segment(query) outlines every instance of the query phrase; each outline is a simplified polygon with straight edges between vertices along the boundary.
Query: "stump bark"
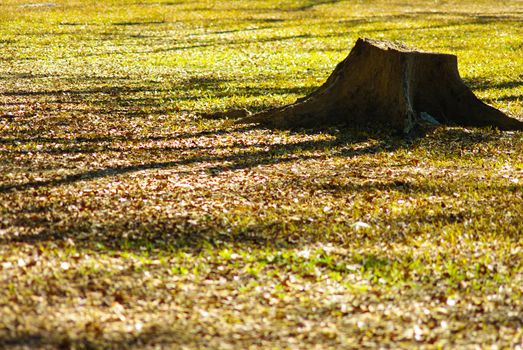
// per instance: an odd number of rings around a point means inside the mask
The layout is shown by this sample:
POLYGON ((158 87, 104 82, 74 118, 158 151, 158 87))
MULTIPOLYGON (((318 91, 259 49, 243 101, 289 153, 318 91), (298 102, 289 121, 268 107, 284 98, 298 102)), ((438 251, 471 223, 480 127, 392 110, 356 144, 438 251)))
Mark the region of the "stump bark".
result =
POLYGON ((276 128, 293 128, 345 123, 351 125, 378 124, 400 130, 406 133, 410 132, 415 126, 425 122, 467 126, 492 126, 504 130, 523 130, 523 123, 480 101, 464 83, 460 77, 457 66, 457 59, 456 55, 425 52, 409 49, 401 45, 385 41, 366 39, 358 39, 354 47, 346 58, 338 64, 325 83, 309 95, 299 99, 293 104, 265 111, 240 119, 237 123, 257 123, 276 128))

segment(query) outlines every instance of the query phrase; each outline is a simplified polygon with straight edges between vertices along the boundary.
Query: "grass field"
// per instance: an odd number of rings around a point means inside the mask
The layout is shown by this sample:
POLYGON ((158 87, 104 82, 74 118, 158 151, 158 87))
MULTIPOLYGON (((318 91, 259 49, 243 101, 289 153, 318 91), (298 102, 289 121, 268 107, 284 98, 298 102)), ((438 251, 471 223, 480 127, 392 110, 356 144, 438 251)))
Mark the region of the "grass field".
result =
POLYGON ((294 101, 322 83, 359 37, 396 40, 421 49, 457 54, 462 77, 480 98, 516 118, 523 118, 523 1, 491 1, 322 1, 318 0, 226 1, 151 0, 129 1, 3 0, 0 4, 0 348, 122 349, 127 348, 219 349, 486 348, 523 348, 523 134, 443 126, 423 138, 408 140, 390 132, 330 127, 322 130, 278 131, 249 126, 231 126, 229 121, 202 119, 199 115, 238 107, 253 111, 294 101))

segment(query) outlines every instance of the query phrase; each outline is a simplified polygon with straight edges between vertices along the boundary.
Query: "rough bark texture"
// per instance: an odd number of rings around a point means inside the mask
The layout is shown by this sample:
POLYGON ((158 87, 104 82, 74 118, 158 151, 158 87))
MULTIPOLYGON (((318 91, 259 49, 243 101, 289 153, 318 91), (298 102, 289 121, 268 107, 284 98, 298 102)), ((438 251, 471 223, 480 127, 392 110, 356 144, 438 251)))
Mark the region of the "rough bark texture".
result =
POLYGON ((358 124, 379 124, 407 132, 425 119, 436 123, 469 126, 492 126, 504 130, 523 130, 523 122, 509 117, 502 112, 480 101, 464 83, 460 78, 457 66, 457 57, 453 55, 416 51, 390 42, 365 39, 359 39, 347 58, 340 62, 324 84, 309 95, 287 106, 261 112, 241 119, 238 123, 258 123, 277 128, 311 127, 337 123, 358 124))

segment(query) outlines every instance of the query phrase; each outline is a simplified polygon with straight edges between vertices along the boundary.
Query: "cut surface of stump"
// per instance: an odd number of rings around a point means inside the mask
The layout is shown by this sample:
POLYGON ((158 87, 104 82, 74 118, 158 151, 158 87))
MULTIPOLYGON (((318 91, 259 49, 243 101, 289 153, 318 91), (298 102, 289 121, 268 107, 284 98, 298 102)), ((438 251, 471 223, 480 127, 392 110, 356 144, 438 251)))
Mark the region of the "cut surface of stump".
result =
POLYGON ((237 121, 239 123, 257 123, 276 128, 288 128, 311 127, 333 124, 363 125, 376 124, 393 128, 408 133, 418 124, 444 124, 468 126, 490 126, 505 130, 523 130, 523 123, 480 101, 459 77, 456 55, 425 52, 409 49, 399 44, 368 39, 358 39, 354 47, 346 58, 338 64, 325 83, 309 95, 299 99, 292 104, 251 115, 237 121))

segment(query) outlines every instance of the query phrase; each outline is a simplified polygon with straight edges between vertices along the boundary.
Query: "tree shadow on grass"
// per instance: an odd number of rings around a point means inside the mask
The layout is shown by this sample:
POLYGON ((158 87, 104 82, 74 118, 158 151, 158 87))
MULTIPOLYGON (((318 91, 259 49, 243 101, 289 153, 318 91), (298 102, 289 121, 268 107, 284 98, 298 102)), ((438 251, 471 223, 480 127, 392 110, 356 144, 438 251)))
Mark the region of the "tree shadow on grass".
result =
POLYGON ((523 78, 516 77, 514 80, 497 82, 490 81, 482 78, 469 78, 463 79, 467 86, 474 90, 482 90, 480 91, 491 89, 510 89, 523 87, 523 78))
MULTIPOLYGON (((40 78, 33 75, 15 74, 3 75, 0 79, 21 79, 26 80, 24 85, 32 88, 6 91, 0 94, 8 99, 5 104, 13 110, 13 119, 20 119, 26 117, 31 117, 38 113, 54 114, 59 112, 65 106, 74 106, 66 109, 67 113, 84 113, 86 108, 90 113, 109 114, 113 117, 134 118, 184 113, 191 114, 199 111, 180 109, 179 105, 187 102, 203 100, 211 98, 231 98, 239 96, 246 98, 253 98, 263 96, 304 95, 311 91, 311 86, 274 86, 260 87, 256 81, 244 82, 242 86, 231 88, 231 78, 218 77, 212 74, 184 79, 175 79, 166 81, 142 80, 133 79, 119 80, 112 77, 93 77, 83 76, 60 78, 51 76, 46 78, 53 81, 55 86, 64 86, 64 88, 48 88, 48 83, 41 87, 34 87, 30 81, 40 78), (29 110, 21 114, 20 108, 25 108, 29 110), (200 95, 202 90, 206 91, 205 96, 200 95), (75 84, 75 88, 70 88, 71 84, 75 84)), ((253 111, 269 106, 251 106, 253 111)), ((5 139, 0 137, 0 143, 6 143, 5 139)))
POLYGON ((181 326, 177 326, 174 321, 167 325, 155 325, 144 329, 139 332, 112 332, 112 339, 109 339, 97 336, 95 330, 88 333, 82 332, 73 336, 65 333, 57 332, 25 332, 8 335, 4 335, 0 334, 0 348, 31 348, 84 349, 140 349, 148 345, 157 346, 180 346, 192 344, 196 344, 195 340, 196 334, 190 334, 194 331, 181 326))
MULTIPOLYGON (((370 137, 377 139, 384 138, 379 143, 359 149, 343 151, 343 156, 349 157, 376 153, 382 150, 392 150, 406 144, 400 135, 394 136, 394 134, 366 128, 351 128, 342 133, 337 133, 335 138, 330 140, 307 140, 291 143, 252 143, 247 146, 257 150, 245 150, 245 146, 232 154, 222 155, 202 154, 166 162, 153 162, 101 168, 64 176, 54 179, 13 184, 0 184, 0 193, 5 193, 45 187, 54 187, 101 178, 133 173, 147 170, 173 168, 183 165, 193 165, 201 163, 229 163, 225 168, 215 167, 209 169, 215 173, 227 170, 234 170, 255 167, 261 165, 322 157, 318 155, 305 156, 301 155, 293 155, 298 151, 306 151, 323 150, 340 146, 344 146, 365 141, 370 137)), ((0 139, 0 144, 17 144, 28 142, 73 144, 92 143, 106 143, 102 148, 93 148, 90 152, 122 151, 118 148, 112 149, 110 144, 119 141, 139 142, 157 140, 172 140, 222 135, 234 132, 242 132, 261 127, 247 126, 189 133, 177 133, 169 136, 128 138, 124 137, 64 138, 54 138, 0 139)), ((164 146, 157 146, 154 150, 167 152, 192 150, 200 151, 217 149, 221 147, 189 146, 176 147, 164 146)), ((30 151, 35 153, 63 154, 73 152, 89 153, 90 149, 78 149, 74 149, 30 151)), ((314 133, 327 131, 331 129, 303 130, 314 133)), ((25 151, 7 151, 13 153, 21 154, 25 151)), ((221 148, 230 148, 229 145, 221 148)))
MULTIPOLYGON (((217 244, 225 242, 248 245, 270 245, 276 242, 285 242, 292 245, 301 240, 298 236, 285 237, 286 218, 266 220, 260 219, 241 227, 232 226, 227 222, 218 222, 216 217, 207 215, 197 220, 189 216, 178 216, 167 219, 160 217, 145 222, 140 216, 128 214, 98 226, 93 234, 93 221, 82 222, 72 221, 58 229, 52 225, 53 221, 44 215, 58 209, 44 205, 27 207, 18 212, 18 218, 9 225, 22 226, 36 233, 0 239, 0 244, 10 244, 14 242, 24 242, 33 243, 74 239, 79 245, 92 248, 99 244, 117 249, 136 250, 146 247, 153 249, 194 248, 207 244, 217 244), (31 222, 25 217, 32 217, 31 222)), ((412 146, 412 142, 390 134, 364 129, 343 129, 335 133, 337 137, 327 140, 306 140, 292 143, 258 144, 249 145, 249 149, 240 147, 230 154, 218 155, 206 153, 206 149, 196 149, 196 155, 170 161, 143 163, 94 169, 52 179, 0 185, 0 194, 7 195, 14 192, 31 191, 35 196, 38 190, 47 191, 52 188, 100 179, 123 176, 145 171, 163 169, 175 169, 181 166, 196 166, 206 163, 204 168, 198 167, 198 171, 205 171, 212 177, 231 172, 265 165, 291 163, 297 161, 322 159, 325 155, 314 151, 332 149, 328 156, 349 158, 395 151, 412 146), (352 147, 370 139, 378 141, 361 147, 352 147)), ((305 183, 302 178, 290 176, 273 180, 265 186, 293 188, 297 192, 304 186, 310 191, 319 191, 347 197, 360 193, 371 193, 401 192, 407 195, 417 193, 450 195, 455 189, 426 184, 420 184, 384 178, 361 183, 333 183, 331 178, 321 179, 317 182, 305 183)), ((443 130, 431 147, 444 148, 445 156, 456 157, 461 152, 478 144, 492 142, 504 136, 495 132, 484 132, 472 133, 463 129, 449 128, 443 130)), ((208 136, 220 135, 231 131, 229 128, 204 133, 208 136)), ((305 217, 293 223, 314 230, 305 217)), ((202 137, 201 133, 187 133, 185 137, 202 137)), ((349 233, 351 229, 348 222, 344 227, 349 233)), ((314 235, 306 239, 318 240, 314 235)), ((247 131, 252 127, 248 126, 241 130, 247 131)), ((325 229, 318 225, 317 230, 325 229)))
POLYGON ((62 137, 34 137, 0 138, 0 144, 13 145, 17 145, 30 143, 47 144, 61 144, 71 146, 83 144, 107 144, 103 146, 105 150, 110 149, 110 144, 118 142, 126 142, 135 143, 153 141, 164 141, 213 136, 225 135, 234 132, 239 132, 251 130, 251 125, 234 129, 225 129, 205 130, 197 132, 177 132, 170 134, 159 136, 155 136, 151 135, 147 136, 81 136, 68 138, 62 137))
MULTIPOLYGON (((176 160, 159 162, 149 161, 144 163, 100 168, 48 179, 18 183, 5 183, 0 186, 0 195, 23 191, 46 191, 53 188, 99 179, 117 177, 150 170, 173 169, 182 166, 197 166, 200 171, 205 171, 212 176, 218 176, 223 173, 266 165, 287 163, 312 159, 318 159, 323 156, 314 151, 336 148, 342 149, 347 146, 367 140, 370 135, 366 132, 350 131, 339 133, 337 137, 327 140, 305 140, 292 143, 257 143, 239 147, 225 155, 214 155, 211 148, 202 149, 190 147, 176 149, 181 152, 191 150, 195 153, 191 156, 178 157, 176 160), (206 164, 205 168, 201 168, 200 164, 206 164)), ((213 236, 221 237, 220 231, 225 232, 229 227, 217 225, 212 220, 207 223, 194 225, 190 223, 190 218, 184 218, 168 221, 155 221, 151 223, 143 223, 128 216, 124 220, 115 222, 101 228, 103 235, 97 239, 111 241, 111 232, 134 231, 143 234, 139 241, 161 242, 159 236, 168 238, 171 244, 190 245, 195 245, 194 241, 201 241, 213 236), (183 236, 190 232, 188 237, 183 236)), ((15 241, 36 241, 61 239, 92 231, 90 224, 74 223, 73 226, 61 230, 51 229, 50 231, 45 229, 35 235, 14 237, 15 241)), ((50 223, 44 217, 39 222, 33 214, 39 216, 53 211, 53 208, 44 206, 38 207, 27 207, 18 214, 21 221, 11 222, 11 225, 20 225, 35 229, 41 226, 46 227, 50 223), (31 222, 25 221, 25 215, 32 215, 31 222)), ((391 145, 383 141, 361 148, 343 151, 342 156, 354 156, 377 153, 384 148, 390 149, 391 145)), ((196 137, 214 136, 230 132, 230 128, 210 132, 186 134, 180 136, 187 137, 196 137)), ((238 232, 234 239, 240 241, 259 241, 263 239, 246 233, 238 232)), ((267 227, 257 227, 263 231, 278 230, 279 224, 267 223, 267 227)), ((110 148, 110 140, 105 140, 107 148, 110 148)), ((248 126, 234 131, 253 128, 248 126)), ((126 240, 121 240, 115 244, 120 245, 126 240)), ((403 143, 399 141, 395 144, 399 147, 403 143)), ((162 153, 162 146, 157 149, 162 153)))

